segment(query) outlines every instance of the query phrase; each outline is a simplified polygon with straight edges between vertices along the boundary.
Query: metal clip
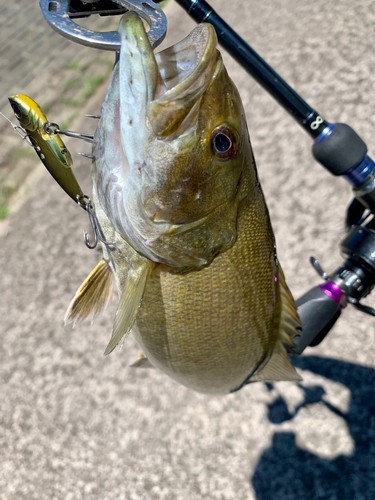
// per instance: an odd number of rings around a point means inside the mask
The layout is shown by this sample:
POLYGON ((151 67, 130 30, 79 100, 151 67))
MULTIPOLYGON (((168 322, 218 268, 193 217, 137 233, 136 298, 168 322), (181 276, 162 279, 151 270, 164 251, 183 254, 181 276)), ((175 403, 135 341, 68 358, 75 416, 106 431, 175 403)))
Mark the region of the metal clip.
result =
POLYGON ((34 146, 31 142, 30 136, 28 134, 23 128, 18 125, 15 124, 1 112, 0 111, 0 115, 2 115, 11 125, 16 132, 29 146, 34 147, 34 146))
MULTIPOLYGON (((99 49, 108 50, 119 51, 121 47, 120 36, 117 31, 105 32, 95 32, 82 27, 72 21, 69 15, 69 8, 70 0, 40 0, 40 6, 43 14, 52 28, 67 38, 78 43, 99 49)), ((146 21, 150 28, 147 34, 153 50, 164 40, 167 29, 167 19, 162 9, 151 0, 112 0, 117 4, 126 8, 127 10, 135 12, 146 21)))

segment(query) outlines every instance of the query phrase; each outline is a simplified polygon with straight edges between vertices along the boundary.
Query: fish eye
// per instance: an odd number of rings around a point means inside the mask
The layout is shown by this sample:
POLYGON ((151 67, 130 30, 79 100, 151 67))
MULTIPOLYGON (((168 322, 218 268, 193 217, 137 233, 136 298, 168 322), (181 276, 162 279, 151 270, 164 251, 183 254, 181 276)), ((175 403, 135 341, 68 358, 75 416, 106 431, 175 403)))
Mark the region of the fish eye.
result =
POLYGON ((233 133, 228 129, 224 127, 218 127, 212 132, 211 137, 211 146, 215 156, 221 159, 226 159, 232 157, 236 153, 237 149, 237 142, 235 137, 233 133))
POLYGON ((14 112, 16 116, 16 117, 20 118, 22 117, 22 113, 21 110, 17 104, 14 103, 11 105, 14 112))

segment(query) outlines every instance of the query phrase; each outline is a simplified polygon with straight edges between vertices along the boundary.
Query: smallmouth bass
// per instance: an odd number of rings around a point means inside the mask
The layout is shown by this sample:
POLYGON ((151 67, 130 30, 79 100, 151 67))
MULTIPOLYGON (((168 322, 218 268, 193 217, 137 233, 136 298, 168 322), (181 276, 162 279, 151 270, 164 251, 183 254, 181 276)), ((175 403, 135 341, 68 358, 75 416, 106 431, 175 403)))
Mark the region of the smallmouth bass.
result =
POLYGON ((120 21, 121 48, 120 59, 113 71, 93 145, 94 160, 92 172, 97 215, 107 240, 115 242, 116 248, 108 257, 109 249, 103 248, 104 257, 77 292, 65 316, 65 323, 76 323, 104 308, 109 299, 113 274, 121 295, 111 339, 104 354, 109 354, 132 330, 144 353, 134 366, 153 365, 183 385, 200 392, 222 394, 232 392, 253 381, 300 380, 287 355, 285 346, 291 345, 301 326, 296 307, 276 255, 274 237, 267 209, 257 175, 243 108, 237 89, 229 78, 218 50, 215 29, 209 24, 198 25, 187 38, 156 55, 152 51, 142 23, 136 14, 129 12, 120 21))

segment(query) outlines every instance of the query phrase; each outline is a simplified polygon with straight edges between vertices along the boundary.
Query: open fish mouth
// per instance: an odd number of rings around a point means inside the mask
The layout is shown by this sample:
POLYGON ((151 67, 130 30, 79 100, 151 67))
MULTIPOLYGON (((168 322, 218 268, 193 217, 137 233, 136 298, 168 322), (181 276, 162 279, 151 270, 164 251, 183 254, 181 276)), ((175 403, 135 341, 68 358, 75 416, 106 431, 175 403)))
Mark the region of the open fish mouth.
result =
POLYGON ((218 63, 222 64, 217 48, 217 38, 214 28, 208 24, 200 24, 184 39, 154 56, 158 71, 153 100, 149 104, 148 117, 155 134, 159 136, 168 136, 175 133, 181 126, 188 115, 192 114, 201 97, 211 82, 214 75, 218 70, 218 63))
MULTIPOLYGON (((212 82, 215 76, 222 69, 222 60, 217 48, 217 37, 213 26, 206 24, 199 25, 183 40, 155 55, 149 42, 142 22, 138 15, 133 12, 128 12, 121 19, 119 29, 121 40, 120 59, 108 89, 119 106, 120 131, 123 150, 129 162, 130 168, 135 170, 141 167, 150 144, 156 137, 172 139, 180 135, 187 129, 195 125, 199 110, 201 98, 212 82)), ((110 119, 117 112, 115 108, 110 119)))
POLYGON ((194 29, 185 39, 171 46, 155 55, 161 77, 165 88, 165 92, 174 89, 176 93, 181 93, 180 84, 185 81, 185 86, 189 86, 199 78, 204 73, 212 59, 212 54, 216 48, 216 41, 215 32, 207 24, 201 24, 194 29), (185 80, 189 78, 188 82, 185 80))

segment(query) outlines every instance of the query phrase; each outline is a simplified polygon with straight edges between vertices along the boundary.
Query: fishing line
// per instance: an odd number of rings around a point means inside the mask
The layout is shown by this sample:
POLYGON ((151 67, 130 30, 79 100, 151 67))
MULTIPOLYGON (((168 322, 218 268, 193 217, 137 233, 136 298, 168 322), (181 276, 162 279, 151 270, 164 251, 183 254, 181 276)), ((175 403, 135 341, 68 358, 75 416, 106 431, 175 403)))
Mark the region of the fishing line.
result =
POLYGON ((31 143, 30 138, 26 131, 21 127, 20 126, 15 124, 1 112, 0 111, 0 115, 1 115, 8 121, 19 136, 30 146, 34 148, 33 144, 31 143))

